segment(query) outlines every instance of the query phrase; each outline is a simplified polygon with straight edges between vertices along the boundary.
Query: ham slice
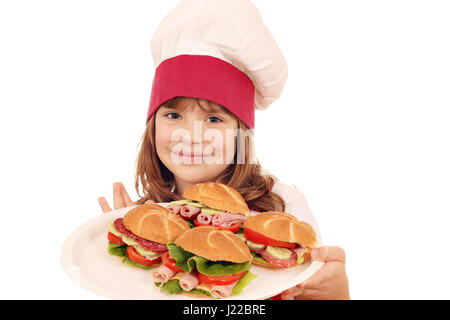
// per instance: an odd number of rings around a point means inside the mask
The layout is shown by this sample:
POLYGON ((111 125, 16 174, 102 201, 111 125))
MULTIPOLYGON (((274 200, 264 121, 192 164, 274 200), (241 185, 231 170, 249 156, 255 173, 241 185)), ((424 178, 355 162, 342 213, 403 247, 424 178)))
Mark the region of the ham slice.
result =
POLYGON ((195 215, 199 213, 201 210, 201 208, 193 206, 187 205, 186 205, 182 207, 180 211, 180 214, 185 217, 190 218, 195 215))
POLYGON ((194 269, 192 272, 188 274, 186 273, 180 278, 179 283, 179 284, 184 291, 190 291, 196 287, 199 283, 197 277, 197 273, 194 269))
POLYGON ((234 214, 226 212, 219 212, 213 217, 212 222, 212 224, 216 226, 229 226, 234 223, 239 222, 245 222, 248 218, 248 217, 241 214, 234 214))
POLYGON ((154 270, 152 274, 153 278, 153 281, 159 283, 165 283, 169 281, 177 272, 170 269, 166 266, 162 264, 161 266, 154 270))
POLYGON ((305 254, 306 248, 304 247, 300 246, 294 249, 292 249, 297 255, 297 257, 299 257, 303 256, 304 252, 305 254))
POLYGON ((163 252, 168 250, 167 246, 165 244, 152 241, 141 238, 142 237, 135 236, 136 241, 143 247, 147 250, 149 250, 155 252, 163 252))
POLYGON ((214 216, 203 213, 199 213, 201 214, 198 214, 197 219, 198 222, 203 225, 209 225, 211 222, 214 216))
POLYGON ((180 215, 181 207, 182 209, 183 205, 170 205, 166 207, 168 208, 167 209, 172 213, 178 215, 180 215))
POLYGON ((218 298, 226 298, 230 296, 231 296, 232 291, 238 281, 235 281, 234 283, 227 285, 211 285, 211 291, 210 291, 212 295, 218 298))

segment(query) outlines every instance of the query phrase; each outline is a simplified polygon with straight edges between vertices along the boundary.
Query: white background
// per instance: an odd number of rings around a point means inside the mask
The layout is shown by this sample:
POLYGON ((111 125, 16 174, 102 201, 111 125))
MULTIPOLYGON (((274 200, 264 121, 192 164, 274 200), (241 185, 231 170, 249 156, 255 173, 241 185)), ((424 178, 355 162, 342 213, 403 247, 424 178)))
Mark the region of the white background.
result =
MULTIPOLYGON (((446 1, 283 1, 253 0, 289 62, 289 77, 281 98, 268 110, 256 114, 256 145, 259 162, 282 181, 293 184, 303 191, 318 222, 325 242, 345 248, 352 299, 449 299, 450 156, 449 146, 450 128, 450 4, 446 1)), ((96 199, 102 195, 112 201, 112 182, 122 181, 135 200, 134 167, 140 139, 144 129, 154 69, 150 48, 150 39, 159 22, 178 1, 0 1, 0 37, 1 231, 3 242, 0 269, 0 298, 49 299, 102 299, 73 283, 61 267, 60 256, 63 241, 78 226, 101 213, 96 199)))

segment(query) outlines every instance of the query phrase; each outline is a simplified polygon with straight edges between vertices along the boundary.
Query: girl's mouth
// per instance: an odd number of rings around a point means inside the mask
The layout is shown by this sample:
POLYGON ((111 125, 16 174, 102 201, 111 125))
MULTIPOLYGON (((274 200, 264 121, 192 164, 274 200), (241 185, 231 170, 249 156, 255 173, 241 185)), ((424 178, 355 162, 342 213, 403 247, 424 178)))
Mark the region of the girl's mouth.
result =
POLYGON ((175 152, 173 152, 174 154, 180 156, 178 157, 195 158, 205 158, 211 156, 209 155, 204 155, 200 153, 201 154, 191 153, 183 153, 183 151, 181 151, 177 153, 175 152))

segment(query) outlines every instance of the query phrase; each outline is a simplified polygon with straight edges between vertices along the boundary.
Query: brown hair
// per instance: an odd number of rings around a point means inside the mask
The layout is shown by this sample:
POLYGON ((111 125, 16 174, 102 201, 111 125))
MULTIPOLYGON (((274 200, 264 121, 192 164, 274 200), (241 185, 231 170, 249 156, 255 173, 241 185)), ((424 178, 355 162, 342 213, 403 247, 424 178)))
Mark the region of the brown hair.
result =
MULTIPOLYGON (((217 178, 215 182, 226 184, 234 188, 243 196, 249 207, 261 211, 285 211, 285 202, 278 194, 271 192, 272 187, 277 179, 272 175, 262 173, 262 168, 258 160, 250 161, 250 158, 253 146, 253 134, 247 134, 239 139, 245 139, 245 143, 240 144, 242 148, 245 148, 245 162, 240 165, 237 161, 236 156, 239 152, 236 152, 234 162, 227 167, 217 178)), ((140 150, 136 162, 135 188, 140 198, 136 203, 141 204, 150 199, 156 202, 166 202, 183 199, 182 197, 171 191, 171 187, 174 183, 174 179, 173 175, 166 166, 162 163, 157 155, 155 141, 155 112, 150 118, 142 138, 140 150), (139 186, 142 185, 143 192, 143 196, 140 195, 139 186)), ((184 97, 177 97, 164 103, 164 106, 170 108, 177 108, 181 99, 188 99, 184 97)), ((226 112, 238 121, 238 129, 248 132, 249 127, 225 108, 226 112)), ((221 106, 213 102, 206 100, 208 108, 212 110, 221 106)), ((203 104, 205 100, 194 98, 187 98, 194 100, 200 107, 205 108, 203 104)))

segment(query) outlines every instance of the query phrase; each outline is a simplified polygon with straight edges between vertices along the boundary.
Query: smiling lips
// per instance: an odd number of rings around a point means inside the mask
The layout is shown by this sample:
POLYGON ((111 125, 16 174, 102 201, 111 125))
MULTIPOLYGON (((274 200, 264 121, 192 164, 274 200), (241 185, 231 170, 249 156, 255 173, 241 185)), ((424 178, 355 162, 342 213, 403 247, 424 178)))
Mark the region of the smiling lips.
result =
POLYGON ((193 158, 198 157, 207 157, 211 156, 211 154, 207 155, 200 154, 184 153, 181 151, 178 154, 178 156, 183 157, 193 158))

